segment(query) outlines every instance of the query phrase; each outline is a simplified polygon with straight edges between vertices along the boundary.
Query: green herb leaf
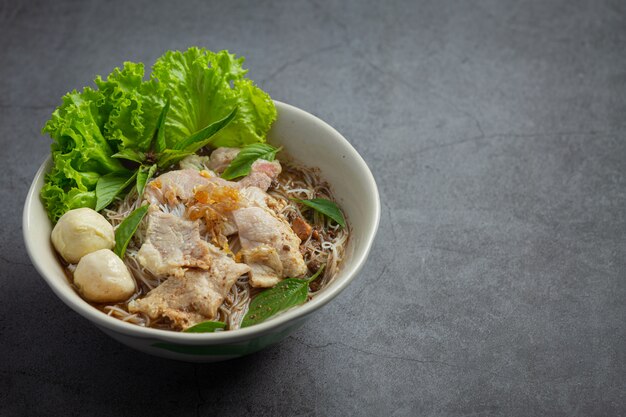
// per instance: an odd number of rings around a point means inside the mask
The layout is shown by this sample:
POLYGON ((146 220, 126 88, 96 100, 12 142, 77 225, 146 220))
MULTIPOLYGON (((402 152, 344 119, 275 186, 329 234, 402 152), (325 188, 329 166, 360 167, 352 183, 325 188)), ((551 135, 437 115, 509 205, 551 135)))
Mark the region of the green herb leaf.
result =
POLYGON ((329 200, 321 198, 316 198, 314 199, 308 200, 292 199, 295 201, 312 208, 322 214, 328 217, 333 220, 341 226, 345 228, 346 224, 345 219, 342 212, 338 206, 333 202, 329 200))
POLYGON ((194 152, 179 150, 167 149, 160 153, 158 159, 157 164, 159 168, 164 169, 178 162, 187 156, 194 154, 194 152))
POLYGON ((152 147, 157 152, 161 152, 166 149, 165 132, 165 123, 166 117, 170 107, 170 99, 168 98, 159 116, 157 123, 157 128, 155 136, 156 140, 156 147, 152 147))
POLYGON ((122 159, 128 160, 134 162, 141 164, 146 160, 146 155, 142 152, 130 148, 126 148, 112 155, 113 158, 122 159))
POLYGON ((138 173, 137 172, 119 173, 113 173, 102 176, 98 180, 95 191, 96 195, 96 205, 95 210, 99 211, 108 206, 114 199, 118 195, 132 183, 138 173))
POLYGON ((259 159, 263 159, 269 161, 273 161, 276 155, 282 148, 276 148, 267 144, 257 143, 244 146, 239 153, 226 169, 222 175, 222 178, 229 180, 244 176, 250 172, 252 164, 259 159))
POLYGON ((154 174, 157 168, 157 164, 153 164, 151 167, 141 166, 137 173, 137 184, 136 184, 139 197, 142 198, 144 190, 147 183, 154 174))
POLYGON ((224 322, 216 321, 206 321, 197 324, 188 328, 184 330, 184 332, 191 333, 208 333, 213 332, 218 329, 223 329, 227 326, 224 322))
POLYGON ((176 143, 173 148, 175 150, 183 150, 192 153, 207 145, 211 142, 211 138, 230 123, 237 114, 238 107, 235 107, 227 116, 207 126, 201 130, 181 141, 176 143))
POLYGON ((262 292, 255 297, 250 304, 249 309, 241 324, 242 328, 263 322, 272 316, 280 312, 289 308, 303 303, 307 300, 309 284, 313 281, 320 275, 324 268, 322 266, 313 276, 307 279, 288 278, 280 282, 273 287, 262 292))
POLYGON ((242 328, 260 323, 279 312, 303 303, 306 301, 308 292, 308 281, 294 278, 289 278, 280 282, 270 289, 264 291, 257 295, 252 301, 248 311, 241 324, 242 328))
POLYGON ((149 207, 147 204, 134 210, 129 216, 125 218, 115 231, 115 245, 114 252, 122 259, 124 259, 124 255, 131 238, 135 233, 141 221, 148 211, 149 207))

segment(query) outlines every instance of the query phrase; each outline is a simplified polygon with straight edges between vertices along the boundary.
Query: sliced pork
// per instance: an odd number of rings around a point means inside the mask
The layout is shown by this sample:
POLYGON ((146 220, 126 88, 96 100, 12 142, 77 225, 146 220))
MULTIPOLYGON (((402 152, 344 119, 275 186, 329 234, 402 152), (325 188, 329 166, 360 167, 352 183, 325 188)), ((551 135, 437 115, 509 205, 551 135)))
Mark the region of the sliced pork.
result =
POLYGON ((164 204, 175 205, 181 202, 184 203, 194 197, 196 188, 200 186, 205 185, 209 182, 209 177, 212 175, 206 171, 200 171, 193 169, 182 169, 168 172, 159 176, 150 182, 145 189, 144 198, 151 204, 164 204))
POLYGON ((245 205, 249 207, 255 206, 264 208, 268 208, 268 205, 275 205, 277 204, 276 200, 264 191, 258 187, 250 186, 251 187, 242 188, 239 193, 244 197, 245 201, 245 205))
POLYGON ((198 222, 182 219, 174 215, 155 210, 151 210, 148 215, 147 225, 144 242, 137 254, 138 262, 156 276, 162 277, 169 276, 183 276, 185 268, 194 267, 207 269, 211 261, 211 254, 209 248, 209 244, 200 238, 198 222))
POLYGON ((183 169, 168 172, 159 176, 148 183, 143 196, 150 204, 175 206, 181 203, 186 205, 195 198, 199 190, 210 191, 215 187, 227 187, 244 192, 249 196, 252 203, 259 202, 262 207, 268 205, 263 201, 269 196, 265 193, 282 169, 278 161, 269 162, 264 160, 257 160, 252 165, 250 174, 238 182, 228 181, 216 176, 214 172, 205 170, 199 171, 195 169, 183 169))
POLYGON ((145 297, 131 301, 128 306, 130 313, 144 313, 153 320, 161 317, 165 317, 172 321, 176 327, 184 329, 203 321, 210 320, 216 318, 218 310, 237 278, 249 270, 248 266, 236 263, 230 258, 222 256, 207 270, 187 270, 183 277, 172 277, 159 286, 148 293, 145 297))
POLYGON ((235 158, 239 154, 240 150, 239 148, 220 147, 216 149, 212 152, 210 157, 209 168, 214 171, 218 173, 222 173, 235 158))
POLYGON ((252 164, 250 173, 240 181, 238 183, 239 188, 253 187, 257 187, 264 191, 268 190, 272 183, 278 176, 283 171, 279 161, 274 161, 270 162, 265 160, 259 159, 252 164))
POLYGON ((145 240, 138 253, 137 258, 141 265, 157 276, 169 278, 159 286, 148 293, 144 298, 135 300, 129 303, 129 311, 144 313, 153 319, 167 316, 177 327, 185 328, 202 321, 214 318, 220 305, 238 278, 249 271, 251 267, 236 262, 221 250, 200 238, 198 221, 183 220, 177 216, 152 209, 148 216, 148 224, 145 234, 145 240))
POLYGON ((284 269, 279 255, 276 249, 269 245, 261 244, 241 252, 245 261, 251 267, 250 276, 250 281, 252 286, 265 288, 272 287, 282 280, 284 269))
MULTIPOLYGON (((210 233, 217 245, 228 251, 227 236, 239 233, 243 259, 251 268, 251 285, 258 287, 270 287, 286 277, 297 277, 306 274, 307 269, 299 249, 301 241, 286 221, 277 214, 281 209, 281 203, 266 192, 283 168, 278 161, 257 160, 252 165, 250 174, 238 182, 227 181, 216 176, 212 172, 187 169, 167 172, 153 180, 146 189, 145 198, 157 207, 169 206, 170 211, 174 204, 185 207, 185 218, 202 221, 202 231, 210 233)), ((175 218, 164 213, 150 213, 146 239, 138 255, 139 262, 157 276, 183 276, 186 268, 206 269, 209 264, 206 246, 200 243, 200 230, 197 223, 175 218)), ((228 163, 237 155, 227 148, 221 148, 213 152, 211 161, 228 163)), ((299 233, 304 237, 306 230, 299 233)))
POLYGON ((250 280, 251 285, 257 287, 271 287, 285 277, 299 277, 306 274, 307 268, 299 249, 301 241, 295 234, 287 222, 279 218, 269 210, 259 207, 248 207, 234 211, 233 216, 238 229, 244 262, 251 267, 250 280), (278 267, 272 254, 272 249, 276 252, 282 269, 278 267))

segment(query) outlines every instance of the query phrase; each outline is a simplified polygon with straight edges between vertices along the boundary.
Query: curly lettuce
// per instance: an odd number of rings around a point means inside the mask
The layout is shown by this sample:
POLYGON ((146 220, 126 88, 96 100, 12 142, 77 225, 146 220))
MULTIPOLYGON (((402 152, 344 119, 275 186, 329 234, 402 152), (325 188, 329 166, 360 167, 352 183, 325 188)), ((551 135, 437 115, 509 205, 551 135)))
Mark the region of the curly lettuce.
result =
POLYGON ((212 125, 221 127, 205 142, 215 146, 240 147, 247 144, 263 142, 276 116, 276 110, 270 96, 245 77, 247 72, 242 66, 244 59, 224 51, 215 53, 205 49, 193 47, 184 52, 168 51, 156 61, 149 76, 145 77, 144 64, 127 62, 120 68, 116 68, 104 79, 99 76, 95 79, 95 88, 85 87, 82 92, 73 91, 65 95, 61 104, 53 113, 41 132, 49 135, 53 141, 51 148, 53 167, 47 175, 40 195, 51 220, 55 222, 68 210, 81 207, 96 208, 97 199, 96 186, 103 177, 128 176, 158 161, 150 160, 157 135, 166 144, 165 155, 177 154, 178 145, 188 142, 212 125), (165 106, 168 108, 165 118, 163 132, 159 132, 159 119, 165 106))
POLYGON ((240 147, 247 144, 263 142, 269 129, 276 118, 275 106, 269 95, 254 85, 252 81, 244 77, 247 72, 242 66, 245 58, 237 58, 227 51, 213 52, 204 49, 192 47, 185 52, 169 51, 157 60, 153 67, 152 74, 153 79, 164 85, 171 94, 171 105, 166 122, 166 139, 169 147, 193 134, 207 125, 223 118, 234 108, 238 108, 237 114, 230 124, 216 135, 213 142, 214 146, 240 147))
POLYGON ((110 142, 104 137, 104 125, 108 116, 102 106, 106 99, 102 93, 86 87, 81 94, 75 91, 64 96, 62 105, 54 111, 51 118, 43 128, 43 133, 48 133, 53 140, 51 147, 53 166, 47 175, 40 195, 50 218, 54 222, 68 210, 81 207, 95 207, 95 189, 98 179, 103 175, 124 169, 119 160, 110 157, 114 152, 110 142))
POLYGON ((119 151, 129 148, 133 150, 143 152, 147 151, 155 131, 159 115, 164 104, 164 100, 162 96, 162 87, 154 81, 144 82, 144 65, 140 63, 125 62, 122 70, 115 68, 105 81, 99 75, 94 82, 106 98, 103 104, 106 108, 108 117, 104 125, 104 136, 113 143, 114 148, 119 151))

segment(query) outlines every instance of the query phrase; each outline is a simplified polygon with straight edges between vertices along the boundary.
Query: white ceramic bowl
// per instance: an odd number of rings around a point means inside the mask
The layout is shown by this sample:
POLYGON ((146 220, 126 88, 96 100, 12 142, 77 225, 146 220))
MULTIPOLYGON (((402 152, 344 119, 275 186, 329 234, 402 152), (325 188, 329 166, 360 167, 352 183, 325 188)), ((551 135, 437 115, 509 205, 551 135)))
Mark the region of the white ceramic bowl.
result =
POLYGON ((329 182, 351 228, 351 233, 344 260, 332 284, 306 303, 257 325, 242 329, 217 333, 197 334, 181 333, 141 327, 124 322, 108 316, 87 303, 71 288, 62 268, 55 255, 50 241, 51 225, 39 197, 45 174, 51 167, 50 157, 42 164, 35 177, 28 193, 23 212, 23 230, 26 247, 33 264, 57 296, 72 309, 89 320, 104 332, 124 344, 150 354, 187 361, 208 362, 228 359, 254 352, 280 340, 302 325, 309 316, 337 296, 356 276, 366 261, 378 228, 380 216, 380 201, 375 181, 365 162, 345 138, 329 125, 309 113, 277 101, 278 117, 269 134, 269 142, 277 146, 282 146, 296 161, 308 166, 318 167, 324 180, 329 182))

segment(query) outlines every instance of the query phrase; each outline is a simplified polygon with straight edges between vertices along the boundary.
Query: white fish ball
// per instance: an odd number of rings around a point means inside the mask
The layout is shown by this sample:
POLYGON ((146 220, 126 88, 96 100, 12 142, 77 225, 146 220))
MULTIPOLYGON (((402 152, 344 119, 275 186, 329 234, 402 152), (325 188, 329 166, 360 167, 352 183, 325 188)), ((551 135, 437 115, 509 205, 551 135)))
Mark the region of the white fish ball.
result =
POLYGON ((69 263, 76 263, 85 255, 100 249, 112 249, 115 244, 115 238, 113 226, 100 214, 94 210, 89 208, 81 208, 71 210, 65 213, 59 220, 52 231, 51 238, 53 244, 58 253, 69 263))
POLYGON ((120 302, 126 300, 135 292, 136 286, 135 282, 128 269, 124 263, 115 253, 108 249, 102 249, 86 255, 81 258, 74 272, 74 283, 78 289, 79 293, 86 299, 93 302, 103 303, 108 302, 120 302))

